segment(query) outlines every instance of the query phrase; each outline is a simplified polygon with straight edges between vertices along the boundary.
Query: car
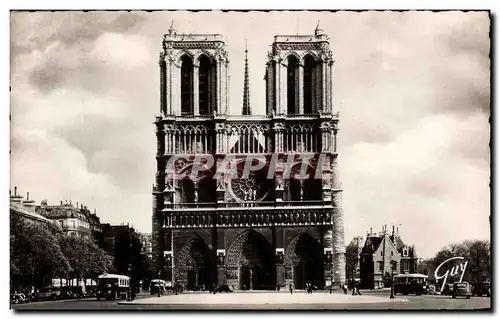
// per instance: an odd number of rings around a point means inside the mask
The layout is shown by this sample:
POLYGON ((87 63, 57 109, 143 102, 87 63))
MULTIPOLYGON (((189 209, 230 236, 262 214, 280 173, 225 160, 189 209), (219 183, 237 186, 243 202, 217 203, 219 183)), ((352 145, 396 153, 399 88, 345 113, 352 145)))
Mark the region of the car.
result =
POLYGON ((42 288, 35 294, 34 299, 37 300, 55 300, 59 299, 61 295, 61 291, 56 288, 42 288))
POLYGON ((481 282, 474 285, 473 294, 479 296, 481 296, 485 295, 489 297, 491 297, 491 282, 481 282))
POLYGON ((16 304, 28 302, 27 298, 26 297, 23 293, 12 293, 10 297, 11 302, 12 304, 16 304))
POLYGON ((445 285, 442 291, 441 290, 441 295, 452 295, 453 293, 453 284, 445 284, 445 285))
POLYGON ((225 285, 221 285, 216 288, 215 291, 216 292, 233 292, 233 287, 226 284, 225 285))
POLYGON ((472 291, 473 287, 467 282, 455 282, 453 285, 452 297, 455 298, 458 296, 463 296, 469 299, 472 295, 472 291))

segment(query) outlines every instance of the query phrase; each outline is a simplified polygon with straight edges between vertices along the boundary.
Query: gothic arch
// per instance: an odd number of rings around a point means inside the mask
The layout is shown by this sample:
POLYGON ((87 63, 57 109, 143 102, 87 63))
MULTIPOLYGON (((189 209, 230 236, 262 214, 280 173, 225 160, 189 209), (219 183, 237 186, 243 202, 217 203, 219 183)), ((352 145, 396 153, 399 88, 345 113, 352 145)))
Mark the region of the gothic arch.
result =
POLYGON ((205 50, 203 50, 198 52, 194 55, 193 59, 195 62, 198 66, 202 57, 207 57, 210 62, 211 65, 215 64, 215 59, 212 54, 205 50))
POLYGON ((228 278, 228 284, 232 284, 240 289, 275 289, 275 282, 276 278, 275 271, 275 252, 270 242, 261 234, 253 230, 246 230, 239 234, 234 240, 228 250, 226 261, 227 268, 230 275, 228 278))
POLYGON ((197 235, 191 235, 181 247, 178 254, 176 262, 176 279, 181 283, 183 283, 188 290, 192 290, 196 286, 205 285, 207 288, 212 282, 212 273, 214 269, 211 250, 202 238, 197 235))
POLYGON ((285 61, 286 65, 288 65, 289 58, 293 56, 294 57, 296 58, 299 63, 301 61, 301 57, 296 51, 290 50, 284 52, 282 57, 283 61, 285 61))
POLYGON ((284 266, 293 273, 293 279, 296 289, 303 289, 306 283, 310 283, 316 286, 320 287, 324 285, 323 278, 324 277, 323 270, 324 265, 323 254, 323 249, 320 243, 307 233, 301 233, 294 238, 288 245, 285 250, 284 257, 284 266))
POLYGON ((195 57, 195 56, 192 52, 185 50, 180 50, 174 57, 175 64, 179 67, 183 66, 182 65, 182 59, 186 56, 190 58, 194 65, 195 57))
POLYGON ((305 59, 307 56, 311 56, 314 60, 317 63, 321 61, 320 56, 315 52, 311 51, 307 51, 303 53, 301 58, 299 59, 302 65, 303 63, 304 65, 305 59))

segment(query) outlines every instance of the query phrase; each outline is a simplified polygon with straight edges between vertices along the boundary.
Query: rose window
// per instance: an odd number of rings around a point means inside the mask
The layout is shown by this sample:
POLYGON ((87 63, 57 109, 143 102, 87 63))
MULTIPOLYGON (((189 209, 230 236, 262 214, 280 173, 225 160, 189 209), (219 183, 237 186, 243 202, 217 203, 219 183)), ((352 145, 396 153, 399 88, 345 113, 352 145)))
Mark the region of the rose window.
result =
POLYGON ((233 197, 236 201, 241 202, 262 201, 266 197, 269 190, 266 184, 267 180, 266 181, 265 177, 260 178, 254 174, 250 174, 247 178, 233 178, 230 183, 230 192, 233 197))

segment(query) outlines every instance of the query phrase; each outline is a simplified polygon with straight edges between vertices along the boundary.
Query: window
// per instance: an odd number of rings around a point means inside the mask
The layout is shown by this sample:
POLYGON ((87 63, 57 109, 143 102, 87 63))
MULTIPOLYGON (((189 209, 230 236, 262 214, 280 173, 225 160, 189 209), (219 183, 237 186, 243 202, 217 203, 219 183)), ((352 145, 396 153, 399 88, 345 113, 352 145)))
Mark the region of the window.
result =
POLYGON ((71 222, 72 228, 76 228, 75 221, 76 220, 72 220, 71 222))
POLYGON ((393 255, 393 251, 391 251, 391 258, 393 255))
POLYGON ((199 76, 199 113, 202 115, 206 115, 210 114, 210 69, 211 63, 207 56, 203 55, 200 59, 199 76))
POLYGON ((403 250, 403 256, 406 257, 408 256, 408 250, 409 249, 405 248, 403 250))
POLYGON ((58 221, 60 222, 61 229, 64 225, 64 221, 62 220, 58 221))
POLYGON ((378 264, 378 268, 379 272, 383 272, 383 267, 384 269, 383 264, 383 262, 379 261, 378 264))
POLYGON ((313 108, 313 93, 314 86, 313 79, 313 75, 316 65, 316 63, 313 58, 308 54, 304 60, 304 89, 303 87, 304 93, 304 114, 312 114, 313 108))
POLYGON ((295 56, 291 56, 288 58, 287 75, 287 114, 294 114, 298 113, 297 106, 296 108, 297 92, 296 87, 297 83, 298 69, 298 61, 295 56))
POLYGON ((193 63, 190 57, 186 55, 184 55, 181 60, 182 65, 181 68, 181 113, 184 115, 192 115, 193 113, 193 80, 192 81, 193 73, 193 63))
POLYGON ((383 251, 381 251, 380 254, 380 256, 383 256, 383 251))

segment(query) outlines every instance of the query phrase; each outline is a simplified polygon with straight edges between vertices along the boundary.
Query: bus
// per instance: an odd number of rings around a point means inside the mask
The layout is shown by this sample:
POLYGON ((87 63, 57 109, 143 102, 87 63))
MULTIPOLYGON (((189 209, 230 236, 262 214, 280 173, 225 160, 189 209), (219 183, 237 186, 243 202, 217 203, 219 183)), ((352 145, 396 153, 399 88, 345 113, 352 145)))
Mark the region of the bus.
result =
POLYGON ((129 290, 130 286, 130 277, 122 275, 112 274, 103 274, 98 277, 97 286, 97 291, 96 296, 98 301, 102 299, 110 300, 123 299, 128 299, 129 290))
POLYGON ((162 294, 165 292, 166 288, 166 281, 161 279, 152 279, 150 283, 150 294, 153 295, 158 294, 158 290, 160 290, 160 294, 162 294))
POLYGON ((414 294, 418 295, 427 294, 428 276, 421 274, 399 274, 394 276, 394 294, 404 294, 402 295, 414 294))

